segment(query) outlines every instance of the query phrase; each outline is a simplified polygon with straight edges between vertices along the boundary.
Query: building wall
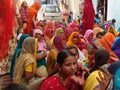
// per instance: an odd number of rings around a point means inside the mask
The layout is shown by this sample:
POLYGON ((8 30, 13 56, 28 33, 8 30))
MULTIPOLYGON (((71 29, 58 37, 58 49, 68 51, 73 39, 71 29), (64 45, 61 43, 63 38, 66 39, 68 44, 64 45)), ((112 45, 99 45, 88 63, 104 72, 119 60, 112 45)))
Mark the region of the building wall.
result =
POLYGON ((116 24, 115 25, 117 30, 120 25, 120 15, 119 11, 120 7, 120 0, 108 0, 108 8, 107 12, 108 10, 107 15, 107 20, 110 20, 114 18, 115 20, 116 18, 116 24))

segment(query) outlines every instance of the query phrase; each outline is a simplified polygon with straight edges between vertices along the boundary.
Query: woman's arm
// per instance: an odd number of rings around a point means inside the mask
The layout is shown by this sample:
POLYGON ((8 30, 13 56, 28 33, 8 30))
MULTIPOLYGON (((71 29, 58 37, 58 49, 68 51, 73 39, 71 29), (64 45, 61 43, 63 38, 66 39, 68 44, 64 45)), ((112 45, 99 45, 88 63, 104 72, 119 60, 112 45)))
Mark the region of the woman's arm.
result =
POLYGON ((106 72, 103 72, 104 78, 100 72, 98 72, 99 78, 98 77, 96 78, 99 83, 100 83, 99 86, 95 87, 95 89, 93 90, 105 90, 110 80, 111 76, 108 70, 106 68, 106 72))
POLYGON ((34 77, 33 71, 33 67, 32 64, 28 64, 30 65, 25 66, 25 78, 27 82, 30 82, 28 81, 34 77))
POLYGON ((37 54, 36 59, 39 60, 40 60, 46 57, 46 55, 47 55, 45 51, 41 51, 41 52, 37 54))

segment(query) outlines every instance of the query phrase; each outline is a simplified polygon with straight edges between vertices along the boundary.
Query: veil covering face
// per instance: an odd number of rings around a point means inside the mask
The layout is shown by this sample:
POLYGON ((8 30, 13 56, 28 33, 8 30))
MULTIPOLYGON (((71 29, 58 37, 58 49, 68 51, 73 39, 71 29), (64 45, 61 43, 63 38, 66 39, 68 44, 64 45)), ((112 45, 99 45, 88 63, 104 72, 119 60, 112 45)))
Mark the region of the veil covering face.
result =
POLYGON ((15 19, 15 14, 16 6, 14 0, 1 0, 0 3, 0 49, 1 47, 0 52, 0 61, 2 61, 2 58, 7 54, 9 47, 9 41, 13 35, 13 27, 15 26, 15 22, 14 17, 15 19))

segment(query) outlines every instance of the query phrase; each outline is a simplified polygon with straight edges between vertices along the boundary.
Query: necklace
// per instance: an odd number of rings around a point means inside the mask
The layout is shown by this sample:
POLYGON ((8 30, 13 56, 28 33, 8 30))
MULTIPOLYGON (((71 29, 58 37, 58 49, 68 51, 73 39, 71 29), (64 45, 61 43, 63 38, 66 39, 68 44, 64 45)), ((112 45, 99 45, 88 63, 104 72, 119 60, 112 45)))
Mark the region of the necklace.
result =
POLYGON ((62 81, 63 86, 67 85, 66 84, 66 79, 64 78, 63 77, 59 72, 58 74, 58 78, 59 76, 61 83, 62 81))

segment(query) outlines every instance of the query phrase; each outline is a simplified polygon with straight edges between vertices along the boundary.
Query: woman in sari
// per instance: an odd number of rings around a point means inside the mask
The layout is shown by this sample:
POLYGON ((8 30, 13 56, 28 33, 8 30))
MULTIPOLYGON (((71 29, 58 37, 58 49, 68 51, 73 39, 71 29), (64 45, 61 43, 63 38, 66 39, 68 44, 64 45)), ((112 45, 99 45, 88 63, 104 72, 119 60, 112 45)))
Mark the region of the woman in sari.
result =
POLYGON ((57 35, 64 34, 64 32, 63 28, 57 28, 55 32, 55 35, 51 38, 50 43, 51 47, 54 48, 53 41, 55 36, 57 35))
MULTIPOLYGON (((76 71, 77 71, 77 59, 75 59, 74 55, 68 51, 66 50, 62 50, 64 51, 59 52, 57 58, 57 63, 59 67, 57 71, 57 72, 54 73, 41 83, 40 88, 39 86, 39 90, 81 90, 81 86, 79 86, 78 84, 78 86, 73 82, 72 81, 71 76, 74 76, 76 71)), ((81 84, 82 86, 83 82, 81 82, 81 84)))
POLYGON ((89 29, 85 32, 84 37, 87 41, 89 45, 92 44, 93 38, 93 30, 91 29, 89 29))
POLYGON ((67 44, 66 42, 67 46, 69 46, 74 45, 80 49, 82 52, 83 49, 87 49, 87 45, 83 38, 81 40, 80 35, 80 33, 78 32, 72 32, 68 39, 67 44))
POLYGON ((84 0, 84 6, 83 13, 82 22, 83 20, 82 25, 82 35, 84 35, 87 29, 92 29, 92 28, 94 24, 94 18, 95 14, 92 2, 92 0, 84 0), (89 8, 89 9, 88 10, 88 8, 89 8))
POLYGON ((44 36, 43 32, 39 29, 34 29, 33 32, 33 37, 37 38, 38 40, 38 51, 45 51, 46 53, 50 52, 47 50, 50 50, 50 46, 44 37, 44 36))
POLYGON ((32 30, 34 26, 33 22, 34 22, 37 16, 37 13, 41 6, 39 2, 35 2, 33 5, 28 8, 28 22, 27 27, 24 31, 24 33, 29 34, 30 32, 30 30, 32 30))
POLYGON ((50 42, 51 39, 54 35, 54 31, 55 33, 54 28, 53 21, 49 21, 49 23, 48 21, 43 32, 47 41, 50 42))
POLYGON ((108 28, 108 32, 104 35, 104 39, 106 42, 106 44, 107 42, 110 47, 111 48, 115 38, 117 35, 117 33, 114 27, 113 26, 109 26, 108 28))
POLYGON ((81 62, 85 61, 86 62, 87 61, 88 63, 87 54, 88 54, 87 49, 87 43, 85 41, 84 37, 80 38, 80 33, 78 32, 73 32, 68 39, 67 44, 66 42, 67 46, 76 46, 79 52, 79 61, 81 62), (84 52, 85 52, 85 53, 84 54, 84 52))
POLYGON ((109 72, 107 70, 106 64, 108 63, 110 56, 109 52, 107 50, 103 49, 100 49, 96 51, 94 55, 95 59, 94 65, 92 67, 89 72, 91 73, 85 75, 89 75, 88 76, 85 82, 84 90, 105 90, 105 88, 108 90, 112 90, 113 86, 113 82, 111 80, 109 81, 109 85, 107 86, 108 83, 106 83, 107 88, 106 86, 104 89, 100 89, 102 88, 99 81, 98 82, 97 77, 100 78, 102 76, 104 78, 109 78, 110 79, 110 77, 108 76, 104 76, 104 74, 108 74, 109 72), (101 75, 99 74, 100 72, 101 74, 101 75))
POLYGON ((116 37, 113 44, 112 48, 111 48, 113 51, 119 58, 120 60, 120 37, 116 37))
POLYGON ((110 60, 110 63, 117 61, 118 59, 117 55, 111 50, 111 48, 112 46, 108 43, 106 41, 104 38, 104 37, 100 39, 97 40, 101 43, 102 47, 103 47, 107 50, 108 50, 111 56, 111 58, 114 58, 110 60))
POLYGON ((62 33, 61 35, 57 35, 54 37, 54 41, 53 41, 55 48, 51 50, 50 51, 47 58, 47 69, 49 74, 50 74, 54 67, 55 66, 58 53, 59 52, 66 48, 66 38, 62 33))
POLYGON ((11 61, 10 74, 11 77, 13 77, 13 74, 15 62, 19 55, 22 49, 22 44, 25 38, 29 37, 29 35, 27 34, 21 34, 23 35, 19 38, 21 39, 19 40, 15 51, 11 61))
POLYGON ((97 24, 96 23, 93 27, 93 33, 95 35, 93 35, 95 39, 98 32, 102 32, 103 34, 104 30, 105 29, 103 29, 97 24))
POLYGON ((26 38, 23 42, 22 46, 22 50, 19 57, 18 58, 15 64, 14 70, 13 81, 15 83, 21 84, 26 86, 30 89, 28 90, 37 90, 38 86, 41 82, 44 78, 45 80, 46 75, 46 71, 45 73, 41 71, 45 68, 39 67, 41 68, 37 68, 36 61, 37 44, 37 39, 36 39, 32 37, 30 37, 26 38))
POLYGON ((116 38, 118 34, 118 33, 115 28, 114 26, 109 26, 108 28, 108 32, 112 33, 116 38))

